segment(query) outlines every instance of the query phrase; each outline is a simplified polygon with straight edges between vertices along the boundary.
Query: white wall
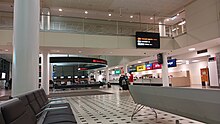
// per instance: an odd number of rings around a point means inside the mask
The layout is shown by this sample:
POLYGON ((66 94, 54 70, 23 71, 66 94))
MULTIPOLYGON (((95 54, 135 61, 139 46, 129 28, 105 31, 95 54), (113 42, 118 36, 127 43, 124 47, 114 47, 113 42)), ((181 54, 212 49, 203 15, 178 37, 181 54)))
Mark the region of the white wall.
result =
POLYGON ((220 5, 220 1, 218 0, 196 0, 196 1, 185 7, 186 17, 186 24, 187 34, 180 36, 175 38, 176 42, 178 43, 180 47, 183 47, 191 45, 202 42, 220 37, 220 23, 219 19, 220 5))
MULTIPOLYGON (((135 38, 134 36, 118 36, 98 35, 79 34, 69 33, 49 32, 40 32, 40 46, 53 47, 75 47, 94 48, 101 48, 120 49, 136 49, 135 38)), ((12 41, 13 37, 12 34, 12 30, 0 30, 0 45, 12 45, 12 41)), ((161 49, 166 50, 173 50, 176 45, 175 40, 170 38, 161 38, 161 49)))
MULTIPOLYGON (((203 61, 201 62, 189 64, 178 65, 178 67, 170 68, 168 68, 169 74, 170 75, 171 75, 175 74, 176 78, 178 76, 187 76, 187 74, 185 73, 173 73, 176 72, 184 72, 189 71, 190 73, 190 78, 191 84, 201 84, 201 82, 200 69, 205 68, 208 66, 208 62, 207 61, 203 61)), ((135 72, 134 74, 139 77, 146 74, 153 74, 153 76, 157 77, 158 73, 159 73, 160 78, 161 76, 161 69, 156 69, 158 70, 152 70, 140 72, 135 72)))

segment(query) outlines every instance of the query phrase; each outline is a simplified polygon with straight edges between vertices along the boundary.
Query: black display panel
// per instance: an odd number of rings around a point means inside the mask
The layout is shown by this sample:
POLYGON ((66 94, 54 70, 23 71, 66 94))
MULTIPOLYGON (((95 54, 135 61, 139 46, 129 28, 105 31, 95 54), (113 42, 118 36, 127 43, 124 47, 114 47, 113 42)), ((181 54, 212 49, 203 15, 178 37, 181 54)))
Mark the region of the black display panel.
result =
POLYGON ((159 33, 145 32, 136 32, 136 48, 155 48, 159 49, 160 47, 160 35, 159 33))

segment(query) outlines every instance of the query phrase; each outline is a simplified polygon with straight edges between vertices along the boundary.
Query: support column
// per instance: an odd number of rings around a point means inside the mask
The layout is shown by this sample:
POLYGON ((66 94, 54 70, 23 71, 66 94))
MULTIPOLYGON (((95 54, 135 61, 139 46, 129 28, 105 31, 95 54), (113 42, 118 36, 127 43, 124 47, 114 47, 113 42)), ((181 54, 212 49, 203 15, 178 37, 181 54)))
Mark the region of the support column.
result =
POLYGON ((14 17, 13 38, 13 69, 12 90, 12 96, 14 96, 22 94, 29 91, 37 89, 39 82, 38 76, 39 74, 39 27, 40 21, 39 23, 40 7, 40 0, 15 0, 14 3, 14 17))
POLYGON ((124 73, 125 74, 129 73, 127 71, 127 65, 125 64, 123 65, 124 73))
POLYGON ((163 53, 163 58, 162 71, 162 82, 164 87, 169 87, 169 83, 168 70, 167 56, 167 53, 163 53))
POLYGON ((106 83, 110 82, 109 81, 109 70, 110 69, 106 68, 106 83))
POLYGON ((49 62, 49 80, 53 80, 53 64, 50 64, 49 62))
POLYGON ((50 9, 48 8, 42 8, 41 22, 41 30, 50 30, 50 9))
POLYGON ((42 54, 42 64, 41 68, 42 72, 42 82, 41 80, 42 84, 42 87, 47 95, 49 95, 49 55, 47 51, 43 51, 42 54))
POLYGON ((160 36, 166 36, 166 31, 165 27, 164 20, 163 20, 159 22, 159 30, 160 36))

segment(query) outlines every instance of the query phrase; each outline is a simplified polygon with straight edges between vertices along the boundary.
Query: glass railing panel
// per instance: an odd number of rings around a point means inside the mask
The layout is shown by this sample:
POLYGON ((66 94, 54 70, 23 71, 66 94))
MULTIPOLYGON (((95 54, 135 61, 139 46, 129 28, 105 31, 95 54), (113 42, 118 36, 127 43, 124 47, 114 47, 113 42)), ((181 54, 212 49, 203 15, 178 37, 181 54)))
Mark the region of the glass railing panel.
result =
POLYGON ((0 28, 3 29, 12 29, 13 27, 13 13, 1 12, 0 13, 0 28))
POLYGON ((117 26, 116 21, 101 20, 89 19, 84 19, 84 33, 87 34, 96 34, 111 35, 115 35, 117 31, 117 26))
MULTIPOLYGON (((138 31, 151 32, 155 32, 159 33, 159 24, 137 23, 139 22, 128 22, 109 20, 90 19, 84 18, 69 17, 57 16, 53 16, 41 15, 40 22, 41 22, 40 27, 41 31, 58 32, 67 32, 71 33, 88 34, 109 35, 122 35, 129 36, 134 35, 138 31)), ((164 25, 165 37, 173 37, 186 33, 186 24, 181 24, 183 25, 178 24, 170 26, 168 25, 164 25)), ((13 13, 4 12, 0 12, 0 29, 12 29, 13 27, 13 13)))
MULTIPOLYGON (((85 32, 84 31, 83 26, 83 19, 79 18, 75 18, 63 17, 54 16, 50 16, 50 26, 49 31, 65 32, 81 33, 85 32)), ((45 27, 44 30, 47 30, 47 27, 45 27)), ((46 21, 45 23, 47 23, 46 21)))

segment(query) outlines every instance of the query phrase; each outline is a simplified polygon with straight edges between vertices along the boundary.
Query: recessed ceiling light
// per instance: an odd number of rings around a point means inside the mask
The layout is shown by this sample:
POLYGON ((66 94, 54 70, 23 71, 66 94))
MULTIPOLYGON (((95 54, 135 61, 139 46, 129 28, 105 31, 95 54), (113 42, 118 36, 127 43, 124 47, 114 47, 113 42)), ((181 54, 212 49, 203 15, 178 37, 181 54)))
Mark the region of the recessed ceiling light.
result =
POLYGON ((191 62, 196 63, 194 62, 199 62, 199 60, 194 60, 191 62))
POLYGON ((60 7, 59 11, 62 12, 63 11, 60 7))
POLYGON ((130 18, 133 18, 133 15, 131 15, 130 18))
POLYGON ((116 66, 115 68, 117 69, 119 67, 116 66))
POLYGON ((5 48, 5 52, 8 52, 10 50, 6 49, 5 48))
POLYGON ((58 50, 56 50, 56 52, 61 52, 58 50))
POLYGON ((108 16, 111 16, 111 13, 109 13, 108 16))
POLYGON ((88 14, 88 11, 85 11, 85 14, 88 14))
POLYGON ((196 48, 190 48, 187 50, 192 51, 196 50, 194 49, 196 48))
POLYGON ((179 62, 178 61, 177 65, 181 65, 183 63, 179 62))
POLYGON ((183 62, 183 60, 178 60, 175 62, 183 62))
POLYGON ((179 25, 183 25, 187 22, 185 21, 183 21, 178 24, 179 25))
POLYGON ((186 64, 189 64, 189 62, 190 61, 186 60, 186 64))
POLYGON ((166 21, 169 21, 171 19, 166 19, 166 21))
POLYGON ((178 12, 177 16, 181 15, 179 14, 178 12))
POLYGON ((142 61, 138 61, 138 63, 142 63, 142 61))
POLYGON ((153 20, 153 17, 149 18, 152 20, 153 20))
POLYGON ((176 18, 176 16, 175 16, 171 18, 171 20, 175 20, 176 18))

